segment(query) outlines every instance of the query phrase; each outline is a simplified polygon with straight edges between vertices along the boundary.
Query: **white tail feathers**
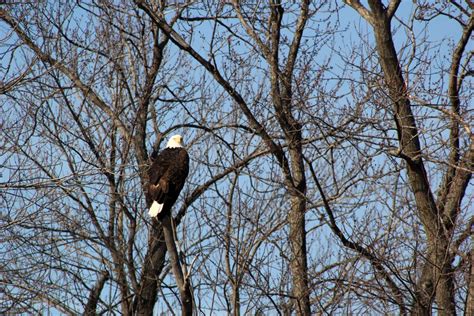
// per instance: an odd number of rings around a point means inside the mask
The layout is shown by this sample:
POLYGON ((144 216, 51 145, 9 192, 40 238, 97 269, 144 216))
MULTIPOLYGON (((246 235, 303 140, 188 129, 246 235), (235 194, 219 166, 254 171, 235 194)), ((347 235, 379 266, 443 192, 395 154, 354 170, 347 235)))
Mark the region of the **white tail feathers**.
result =
POLYGON ((159 204, 158 202, 154 201, 150 208, 148 213, 150 217, 155 217, 161 212, 163 208, 163 204, 159 204))

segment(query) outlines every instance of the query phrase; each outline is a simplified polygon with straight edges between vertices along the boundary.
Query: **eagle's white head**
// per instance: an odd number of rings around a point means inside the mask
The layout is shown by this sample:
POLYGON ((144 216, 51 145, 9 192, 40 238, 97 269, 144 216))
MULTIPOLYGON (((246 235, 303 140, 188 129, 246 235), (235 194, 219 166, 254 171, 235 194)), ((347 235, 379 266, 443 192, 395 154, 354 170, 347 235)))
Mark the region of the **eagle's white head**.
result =
POLYGON ((183 141, 183 137, 180 135, 174 135, 169 139, 167 143, 166 148, 177 148, 184 147, 183 141))

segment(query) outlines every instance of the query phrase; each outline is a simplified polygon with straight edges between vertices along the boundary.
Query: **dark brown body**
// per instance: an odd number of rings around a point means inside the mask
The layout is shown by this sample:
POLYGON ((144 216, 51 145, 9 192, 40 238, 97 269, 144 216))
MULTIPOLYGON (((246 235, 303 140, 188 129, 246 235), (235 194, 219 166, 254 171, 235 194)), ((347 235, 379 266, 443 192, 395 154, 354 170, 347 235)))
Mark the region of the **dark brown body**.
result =
POLYGON ((166 148, 162 150, 153 162, 149 170, 149 178, 150 182, 149 187, 149 191, 151 198, 161 204, 164 204, 163 209, 158 215, 158 219, 162 219, 165 214, 169 214, 171 208, 176 201, 183 187, 189 171, 189 157, 187 151, 183 148, 166 148))

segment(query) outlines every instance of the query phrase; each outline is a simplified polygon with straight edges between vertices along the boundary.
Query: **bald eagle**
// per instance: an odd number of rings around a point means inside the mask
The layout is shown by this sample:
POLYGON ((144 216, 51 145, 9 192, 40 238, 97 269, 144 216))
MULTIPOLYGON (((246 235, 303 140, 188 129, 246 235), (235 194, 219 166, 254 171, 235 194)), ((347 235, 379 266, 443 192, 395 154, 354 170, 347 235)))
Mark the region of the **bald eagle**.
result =
POLYGON ((154 160, 148 172, 149 178, 149 192, 150 196, 153 201, 148 213, 152 217, 157 217, 160 221, 165 214, 169 214, 173 205, 176 201, 183 187, 189 171, 189 157, 187 152, 183 145, 183 137, 180 135, 174 135, 169 140, 165 149, 162 150, 154 160))

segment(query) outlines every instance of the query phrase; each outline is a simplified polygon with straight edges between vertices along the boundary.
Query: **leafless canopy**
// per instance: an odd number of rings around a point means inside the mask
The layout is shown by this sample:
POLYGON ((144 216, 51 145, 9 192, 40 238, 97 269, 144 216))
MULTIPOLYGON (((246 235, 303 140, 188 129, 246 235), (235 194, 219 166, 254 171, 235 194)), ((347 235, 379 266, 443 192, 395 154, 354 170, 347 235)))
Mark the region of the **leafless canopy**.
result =
POLYGON ((158 315, 162 313, 324 315, 328 314, 474 315, 474 228, 472 174, 474 167, 473 50, 474 6, 472 1, 298 1, 170 1, 160 0, 46 1, 0 3, 0 313, 123 314, 158 315), (146 216, 149 203, 147 169, 168 136, 178 132, 185 137, 191 162, 189 179, 170 217, 161 223, 146 216))

